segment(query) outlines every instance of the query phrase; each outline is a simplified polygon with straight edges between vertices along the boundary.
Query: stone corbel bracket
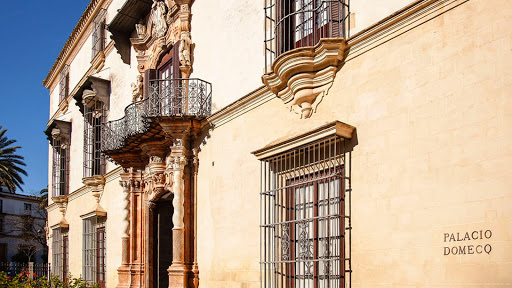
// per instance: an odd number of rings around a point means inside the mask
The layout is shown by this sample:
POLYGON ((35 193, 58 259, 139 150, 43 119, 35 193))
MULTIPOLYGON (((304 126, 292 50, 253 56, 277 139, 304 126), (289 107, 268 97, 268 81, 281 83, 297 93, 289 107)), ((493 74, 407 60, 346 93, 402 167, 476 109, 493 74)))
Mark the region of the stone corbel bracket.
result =
POLYGON ((87 177, 83 178, 82 181, 87 188, 91 191, 92 195, 95 199, 96 200, 96 204, 94 209, 91 213, 85 214, 88 216, 99 216, 104 217, 107 213, 100 204, 100 199, 101 195, 103 192, 105 183, 105 179, 104 176, 98 175, 94 175, 96 176, 87 177))
POLYGON ((337 71, 343 65, 345 56, 346 40, 342 38, 328 38, 321 39, 317 45, 310 47, 304 47, 291 50, 279 56, 274 62, 272 66, 272 71, 262 77, 262 82, 288 106, 297 113, 301 114, 301 118, 310 118, 315 111, 318 105, 327 94, 329 89, 332 85, 337 71))
POLYGON ((67 196, 56 196, 58 197, 53 197, 52 200, 57 206, 62 215, 62 217, 58 224, 58 227, 61 228, 67 228, 70 226, 69 225, 65 218, 66 210, 67 210, 68 198, 67 196))

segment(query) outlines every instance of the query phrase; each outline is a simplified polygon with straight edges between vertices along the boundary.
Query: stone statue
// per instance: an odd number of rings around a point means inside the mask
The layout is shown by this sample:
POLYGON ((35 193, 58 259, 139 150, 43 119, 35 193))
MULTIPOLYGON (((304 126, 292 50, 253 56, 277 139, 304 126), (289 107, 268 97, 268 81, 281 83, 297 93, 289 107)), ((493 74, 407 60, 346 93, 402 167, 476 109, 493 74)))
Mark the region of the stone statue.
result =
POLYGON ((137 78, 136 83, 132 83, 131 85, 132 89, 132 102, 134 102, 142 100, 143 79, 141 75, 137 75, 137 78))
POLYGON ((181 41, 179 51, 180 60, 180 64, 183 66, 190 66, 191 64, 191 53, 190 51, 192 42, 190 38, 190 33, 188 32, 182 32, 181 35, 181 41))
POLYGON ((153 2, 151 14, 151 18, 153 22, 154 27, 153 32, 152 31, 154 37, 159 38, 165 36, 165 35, 167 31, 167 24, 165 18, 167 12, 167 8, 165 3, 160 1, 154 0, 153 1, 153 2))
POLYGON ((143 22, 142 19, 139 24, 135 24, 136 28, 136 31, 139 38, 144 38, 146 34, 146 26, 143 22))

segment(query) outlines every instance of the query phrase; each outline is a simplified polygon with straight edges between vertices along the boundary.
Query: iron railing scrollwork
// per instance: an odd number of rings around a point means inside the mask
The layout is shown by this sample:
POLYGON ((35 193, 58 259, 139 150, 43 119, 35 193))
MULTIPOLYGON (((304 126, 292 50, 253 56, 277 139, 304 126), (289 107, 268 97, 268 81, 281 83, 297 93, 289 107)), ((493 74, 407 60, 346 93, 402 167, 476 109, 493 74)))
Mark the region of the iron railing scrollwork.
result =
POLYGON ((287 51, 301 47, 313 46, 318 43, 320 38, 348 38, 349 34, 349 28, 348 26, 350 13, 349 4, 349 0, 268 0, 265 9, 265 39, 264 43, 265 49, 265 61, 266 73, 270 72, 270 67, 276 58, 287 51))
POLYGON ((207 117, 211 115, 211 94, 212 92, 211 83, 200 79, 157 79, 150 81, 149 95, 145 95, 145 99, 131 104, 125 108, 125 115, 123 118, 105 123, 103 127, 103 134, 104 136, 102 145, 103 151, 112 151, 120 149, 124 147, 126 139, 133 136, 146 133, 149 128, 153 118, 166 117, 207 117))

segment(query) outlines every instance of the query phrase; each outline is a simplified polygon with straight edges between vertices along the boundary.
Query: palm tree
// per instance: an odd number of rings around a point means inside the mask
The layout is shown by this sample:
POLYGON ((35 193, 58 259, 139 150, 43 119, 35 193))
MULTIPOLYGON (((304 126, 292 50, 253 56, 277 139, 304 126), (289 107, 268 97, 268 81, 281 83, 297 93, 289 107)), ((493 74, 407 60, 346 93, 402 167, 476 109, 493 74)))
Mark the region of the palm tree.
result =
POLYGON ((15 192, 17 186, 22 192, 21 184, 24 184, 20 174, 27 176, 27 172, 20 166, 27 166, 23 161, 25 157, 15 154, 17 149, 22 148, 19 146, 10 146, 16 142, 16 140, 9 140, 5 135, 7 129, 3 129, 0 124, 0 182, 8 188, 11 193, 15 192))

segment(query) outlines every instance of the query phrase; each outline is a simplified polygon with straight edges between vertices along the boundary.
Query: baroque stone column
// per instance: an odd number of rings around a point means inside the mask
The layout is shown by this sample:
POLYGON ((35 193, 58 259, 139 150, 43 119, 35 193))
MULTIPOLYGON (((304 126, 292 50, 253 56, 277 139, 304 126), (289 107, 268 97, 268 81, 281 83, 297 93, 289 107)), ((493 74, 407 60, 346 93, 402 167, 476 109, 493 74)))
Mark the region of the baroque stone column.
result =
POLYGON ((185 208, 184 204, 185 196, 185 192, 184 169, 187 164, 186 149, 183 145, 183 139, 176 139, 170 154, 167 159, 167 168, 173 170, 173 181, 172 192, 174 193, 173 204, 174 211, 172 219, 173 223, 173 261, 168 270, 169 274, 169 287, 188 287, 187 281, 189 268, 185 266, 185 222, 184 224, 185 208))
POLYGON ((123 219, 121 228, 123 233, 122 238, 122 261, 121 265, 118 269, 119 282, 117 288, 123 288, 130 287, 131 283, 131 258, 130 247, 131 249, 130 240, 130 211, 131 201, 130 201, 132 192, 140 191, 141 185, 140 172, 138 172, 133 168, 127 168, 120 175, 121 179, 119 183, 123 188, 123 194, 122 198, 123 202, 123 212, 122 217, 123 219))

